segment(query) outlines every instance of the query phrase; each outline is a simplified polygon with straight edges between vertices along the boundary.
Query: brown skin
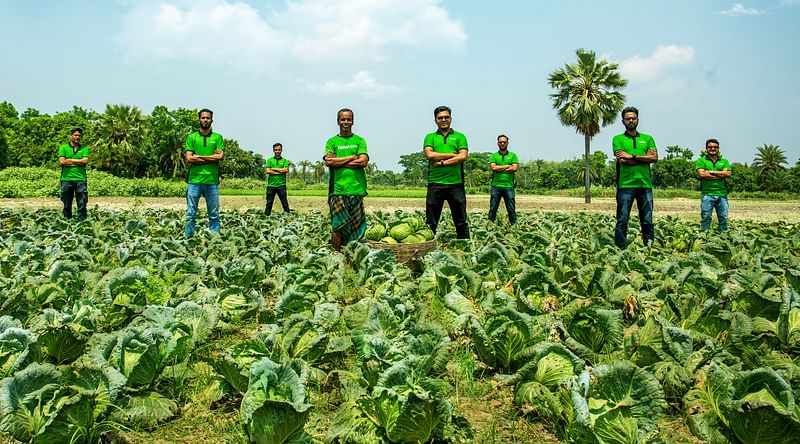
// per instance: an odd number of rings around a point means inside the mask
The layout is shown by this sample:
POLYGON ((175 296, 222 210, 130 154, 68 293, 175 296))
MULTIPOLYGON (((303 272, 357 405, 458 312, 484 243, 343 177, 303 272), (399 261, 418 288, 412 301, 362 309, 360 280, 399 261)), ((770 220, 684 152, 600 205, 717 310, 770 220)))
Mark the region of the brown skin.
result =
MULTIPOLYGON (((194 152, 190 151, 185 152, 185 159, 187 163, 199 165, 202 164, 217 163, 224 159, 224 151, 216 150, 213 155, 203 156, 196 155, 194 152)), ((199 117, 200 128, 199 133, 205 136, 211 134, 211 125, 213 121, 211 113, 206 112, 202 112, 199 117)))
MULTIPOLYGON (((58 159, 59 165, 63 167, 76 166, 84 166, 88 164, 88 156, 80 159, 68 159, 64 157, 59 157, 58 159)), ((69 144, 74 148, 80 147, 80 141, 82 137, 82 133, 79 131, 73 131, 71 135, 69 144)))
MULTIPOLYGON (((704 179, 719 179, 724 178, 731 177, 732 171, 725 169, 721 171, 713 171, 702 169, 698 169, 697 172, 699 178, 704 179)), ((706 157, 714 162, 716 162, 719 158, 719 145, 711 141, 706 147, 706 151, 707 153, 706 157)))
MULTIPOLYGON (((623 151, 619 151, 615 152, 615 156, 619 163, 627 165, 637 165, 653 163, 658 160, 658 155, 656 150, 649 149, 646 155, 642 156, 637 155, 636 157, 623 151)), ((626 133, 632 136, 638 135, 637 127, 639 122, 637 113, 632 112, 626 112, 623 116, 622 121, 626 129, 626 133)))
MULTIPOLYGON (((494 163, 490 163, 490 168, 493 172, 504 173, 510 173, 518 171, 518 164, 504 165, 497 165, 494 163)), ((508 151, 508 138, 504 137, 500 137, 497 142, 500 154, 506 155, 508 151)))
MULTIPOLYGON (((449 153, 441 153, 435 152, 431 146, 424 146, 424 154, 427 159, 433 163, 430 164, 434 167, 440 167, 460 164, 467 160, 468 152, 466 149, 460 149, 457 154, 449 153)), ((451 114, 447 111, 442 111, 436 114, 435 119, 439 132, 444 134, 450 131, 451 119, 451 114)))
MULTIPOLYGON (((369 160, 366 154, 337 157, 332 153, 328 153, 323 158, 327 167, 336 168, 363 168, 367 166, 369 160)), ((344 111, 337 114, 337 123, 340 129, 338 134, 342 137, 348 137, 352 136, 352 128, 354 121, 353 113, 349 111, 344 111)), ((341 251, 341 245, 342 243, 340 231, 332 231, 331 238, 331 244, 335 251, 341 251)))
MULTIPOLYGON (((267 175, 280 175, 288 173, 289 169, 287 166, 283 168, 266 168, 265 171, 267 175)), ((281 159, 282 155, 282 145, 277 146, 273 147, 273 151, 275 159, 281 159)))

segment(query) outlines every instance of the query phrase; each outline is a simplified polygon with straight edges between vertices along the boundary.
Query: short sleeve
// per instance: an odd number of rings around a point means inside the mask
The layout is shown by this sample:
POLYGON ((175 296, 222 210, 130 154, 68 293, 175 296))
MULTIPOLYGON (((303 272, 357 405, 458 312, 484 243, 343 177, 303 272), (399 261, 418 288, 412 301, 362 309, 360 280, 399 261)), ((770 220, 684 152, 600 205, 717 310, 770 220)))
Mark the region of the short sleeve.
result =
POLYGON ((618 137, 614 137, 612 140, 612 150, 615 154, 619 151, 624 151, 624 147, 622 146, 621 139, 618 137))
POLYGON ((368 153, 367 148, 367 144, 365 139, 361 138, 358 148, 356 153, 359 155, 362 154, 366 154, 368 153))
POLYGON ((463 149, 468 150, 468 144, 467 139, 465 135, 461 134, 461 136, 459 142, 459 146, 456 148, 459 150, 463 149))
POLYGON ((423 144, 423 148, 426 147, 434 147, 434 137, 435 133, 429 133, 431 134, 427 134, 424 140, 423 144))

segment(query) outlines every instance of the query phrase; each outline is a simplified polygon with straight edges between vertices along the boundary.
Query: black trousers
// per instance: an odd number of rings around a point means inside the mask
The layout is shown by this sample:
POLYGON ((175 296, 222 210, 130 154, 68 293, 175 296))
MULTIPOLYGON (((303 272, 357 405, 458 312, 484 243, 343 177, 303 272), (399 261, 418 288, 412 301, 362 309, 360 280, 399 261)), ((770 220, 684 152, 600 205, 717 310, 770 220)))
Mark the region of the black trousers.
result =
POLYGON ((63 203, 63 216, 68 219, 72 218, 72 206, 73 198, 76 202, 78 215, 78 219, 82 220, 86 219, 87 215, 88 190, 86 182, 80 181, 61 181, 61 199, 63 203))
POLYGON ((426 199, 426 222, 433 232, 436 233, 444 203, 447 202, 451 212, 456 231, 457 238, 462 239, 469 239, 469 228, 467 219, 466 204, 466 196, 463 182, 462 184, 447 185, 443 184, 428 184, 426 199))
POLYGON ((280 200, 282 206, 285 213, 289 213, 290 209, 288 203, 286 190, 286 186, 282 186, 280 187, 267 187, 266 192, 266 206, 264 212, 268 217, 271 213, 276 193, 280 200))

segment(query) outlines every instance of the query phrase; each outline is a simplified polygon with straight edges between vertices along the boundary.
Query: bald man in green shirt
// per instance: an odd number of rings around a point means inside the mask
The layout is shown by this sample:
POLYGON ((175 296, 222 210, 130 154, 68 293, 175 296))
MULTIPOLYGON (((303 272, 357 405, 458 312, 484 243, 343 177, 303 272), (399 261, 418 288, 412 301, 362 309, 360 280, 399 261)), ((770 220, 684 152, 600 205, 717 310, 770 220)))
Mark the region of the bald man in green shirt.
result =
POLYGON ((330 177, 328 201, 332 224, 331 245, 336 251, 340 251, 342 246, 351 241, 360 239, 364 236, 366 229, 366 219, 363 202, 363 198, 367 195, 367 182, 365 168, 369 161, 366 142, 363 138, 352 132, 354 120, 354 114, 351 109, 343 108, 337 114, 338 133, 326 142, 324 158, 325 163, 330 169, 330 177))

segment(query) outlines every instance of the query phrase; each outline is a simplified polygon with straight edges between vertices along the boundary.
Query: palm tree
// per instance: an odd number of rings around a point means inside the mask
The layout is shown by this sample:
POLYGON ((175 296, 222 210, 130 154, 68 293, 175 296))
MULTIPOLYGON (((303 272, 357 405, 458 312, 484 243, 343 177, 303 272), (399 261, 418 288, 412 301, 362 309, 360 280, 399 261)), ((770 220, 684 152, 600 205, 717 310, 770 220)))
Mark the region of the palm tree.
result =
MULTIPOLYGON (((591 180, 596 182, 599 178, 599 175, 596 168, 594 166, 590 166, 589 170, 590 178, 591 180)), ((581 181, 585 179, 585 175, 587 171, 585 168, 579 169, 576 175, 576 180, 581 181)))
POLYGON ((319 183, 321 181, 321 177, 324 175, 326 167, 324 161, 316 161, 313 165, 313 178, 314 176, 315 183, 319 183))
POLYGON ((600 131, 601 125, 606 126, 614 122, 625 101, 625 97, 619 90, 627 86, 627 81, 621 77, 617 70, 619 66, 604 60, 596 61, 595 52, 579 49, 575 52, 579 62, 567 65, 551 73, 548 79, 549 85, 557 91, 550 95, 553 107, 557 112, 562 125, 575 127, 577 132, 585 136, 585 171, 583 175, 585 182, 585 203, 591 203, 590 184, 591 175, 590 152, 590 140, 600 131))
POLYGON ((94 162, 99 168, 108 170, 117 175, 133 175, 143 153, 138 152, 142 147, 145 138, 146 124, 146 118, 138 107, 126 105, 107 105, 105 112, 101 116, 95 133, 97 138, 94 162))
POLYGON ((757 153, 754 159, 752 166, 756 171, 759 177, 771 171, 785 168, 783 164, 787 163, 787 159, 784 150, 777 145, 767 144, 766 143, 762 146, 757 148, 757 153))
POLYGON ((302 160, 297 164, 301 167, 302 180, 304 184, 308 182, 306 180, 307 176, 307 171, 309 167, 312 167, 312 162, 308 160, 302 160))

